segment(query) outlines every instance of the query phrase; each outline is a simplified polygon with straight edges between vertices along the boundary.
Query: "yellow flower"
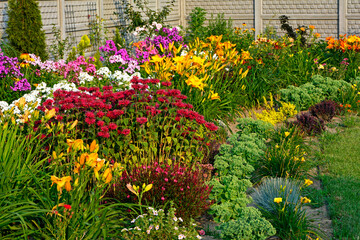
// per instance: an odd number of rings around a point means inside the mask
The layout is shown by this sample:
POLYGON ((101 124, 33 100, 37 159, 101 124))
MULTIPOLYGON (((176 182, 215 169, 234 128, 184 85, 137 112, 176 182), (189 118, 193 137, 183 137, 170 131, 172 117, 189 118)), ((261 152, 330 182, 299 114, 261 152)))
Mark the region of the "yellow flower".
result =
POLYGON ((67 143, 69 147, 68 147, 67 151, 68 153, 72 150, 76 150, 74 151, 80 150, 84 150, 84 144, 82 139, 73 140, 69 139, 67 139, 67 143))
POLYGON ((100 145, 96 144, 96 140, 93 140, 93 141, 90 146, 90 152, 96 152, 94 153, 98 152, 99 148, 99 146, 100 145))
POLYGON ((290 132, 285 132, 285 137, 288 137, 290 134, 290 132))
POLYGON ((215 92, 211 91, 210 92, 209 98, 212 100, 220 100, 220 95, 219 97, 218 93, 213 93, 215 92))
POLYGON ((55 108, 54 108, 50 110, 47 110, 46 108, 45 113, 45 118, 46 120, 50 120, 51 118, 55 116, 56 112, 55 108))
POLYGON ((145 192, 146 192, 152 189, 153 185, 153 184, 144 185, 146 184, 144 183, 142 187, 144 193, 145 192))
POLYGON ((311 203, 311 200, 309 198, 305 197, 301 197, 301 203, 311 203))
POLYGON ((309 179, 305 179, 305 181, 304 185, 307 186, 314 184, 312 183, 314 182, 309 179))
POLYGON ((65 189, 69 192, 71 190, 71 186, 70 181, 72 180, 71 176, 67 176, 60 178, 59 178, 55 176, 51 176, 51 181, 53 182, 51 186, 55 183, 56 185, 57 183, 57 190, 60 191, 60 195, 62 192, 62 188, 65 187, 65 189))
POLYGON ((112 179, 112 172, 110 168, 107 168, 104 172, 102 178, 105 182, 105 183, 109 183, 112 179))
POLYGON ((282 198, 280 197, 278 198, 274 198, 274 202, 277 203, 281 203, 282 202, 282 198))
POLYGON ((162 61, 164 57, 161 58, 159 55, 155 55, 154 57, 153 55, 150 61, 151 62, 158 63, 156 62, 161 62, 162 61))
POLYGON ((185 81, 187 84, 188 85, 199 89, 203 91, 205 86, 204 82, 203 84, 203 79, 199 79, 197 76, 193 75, 191 76, 185 81))
POLYGON ((26 63, 22 62, 21 64, 20 62, 20 67, 22 68, 26 67, 25 68, 29 67, 29 63, 26 63))
POLYGON ((251 55, 250 57, 250 52, 248 51, 243 51, 242 49, 241 56, 243 60, 252 59, 251 55))
POLYGON ((213 35, 207 38, 207 39, 211 41, 211 42, 215 41, 213 42, 220 42, 222 38, 222 35, 218 36, 215 36, 213 35))

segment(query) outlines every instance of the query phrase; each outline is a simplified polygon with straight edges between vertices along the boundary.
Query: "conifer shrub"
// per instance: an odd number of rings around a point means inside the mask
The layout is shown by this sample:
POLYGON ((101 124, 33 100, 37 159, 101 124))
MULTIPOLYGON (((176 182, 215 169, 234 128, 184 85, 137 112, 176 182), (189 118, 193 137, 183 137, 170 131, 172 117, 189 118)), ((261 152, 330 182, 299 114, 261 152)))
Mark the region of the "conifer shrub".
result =
POLYGON ((43 24, 42 23, 41 14, 36 0, 8 0, 8 17, 9 15, 8 25, 6 30, 10 44, 13 48, 22 53, 33 53, 39 56, 43 59, 47 58, 46 46, 45 39, 45 33, 42 29, 43 24))

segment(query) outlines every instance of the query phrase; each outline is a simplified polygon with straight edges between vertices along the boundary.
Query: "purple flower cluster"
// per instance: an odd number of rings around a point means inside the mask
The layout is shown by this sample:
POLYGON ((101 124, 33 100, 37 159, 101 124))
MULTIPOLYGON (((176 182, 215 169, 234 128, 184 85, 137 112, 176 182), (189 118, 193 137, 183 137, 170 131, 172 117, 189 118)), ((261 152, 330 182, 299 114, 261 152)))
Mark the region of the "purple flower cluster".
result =
POLYGON ((20 72, 20 68, 19 63, 17 58, 12 58, 5 55, 4 54, 0 47, 0 78, 2 78, 7 76, 10 74, 14 77, 18 78, 23 76, 24 75, 20 72))
POLYGON ((151 38, 149 37, 144 40, 146 41, 141 41, 135 44, 136 48, 136 56, 142 63, 150 60, 151 57, 159 54, 161 51, 160 44, 165 51, 162 54, 162 56, 166 55, 171 57, 172 53, 168 51, 169 45, 173 43, 175 47, 179 47, 181 45, 185 46, 183 37, 179 33, 177 28, 170 29, 165 27, 159 30, 154 30, 159 34, 151 38))
POLYGON ((107 67, 113 71, 117 68, 126 72, 130 74, 134 73, 136 69, 139 71, 140 67, 137 60, 132 58, 129 54, 126 49, 123 48, 118 50, 115 44, 112 40, 108 40, 104 46, 99 47, 99 51, 102 52, 103 56, 100 60, 104 62, 107 67))
POLYGON ((14 87, 9 87, 14 91, 26 91, 31 90, 31 86, 29 82, 25 79, 26 78, 22 79, 14 83, 14 87))
POLYGON ((182 44, 183 42, 183 37, 180 35, 179 34, 178 29, 176 28, 169 29, 164 27, 160 30, 159 31, 159 35, 154 37, 152 38, 154 39, 147 38, 147 42, 148 41, 152 44, 158 47, 160 47, 160 43, 164 49, 168 49, 168 46, 173 42, 182 44))

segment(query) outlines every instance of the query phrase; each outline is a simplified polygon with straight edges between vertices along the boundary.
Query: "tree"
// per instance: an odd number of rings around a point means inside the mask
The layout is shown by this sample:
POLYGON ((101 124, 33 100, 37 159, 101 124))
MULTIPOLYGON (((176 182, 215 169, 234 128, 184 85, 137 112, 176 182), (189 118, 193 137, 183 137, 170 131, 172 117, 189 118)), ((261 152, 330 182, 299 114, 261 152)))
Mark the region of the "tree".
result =
POLYGON ((45 38, 45 33, 42 29, 43 23, 42 25, 41 13, 38 4, 36 0, 8 0, 8 14, 9 18, 8 23, 6 30, 11 47, 12 46, 17 50, 22 53, 33 53, 39 56, 43 59, 47 58, 45 38))

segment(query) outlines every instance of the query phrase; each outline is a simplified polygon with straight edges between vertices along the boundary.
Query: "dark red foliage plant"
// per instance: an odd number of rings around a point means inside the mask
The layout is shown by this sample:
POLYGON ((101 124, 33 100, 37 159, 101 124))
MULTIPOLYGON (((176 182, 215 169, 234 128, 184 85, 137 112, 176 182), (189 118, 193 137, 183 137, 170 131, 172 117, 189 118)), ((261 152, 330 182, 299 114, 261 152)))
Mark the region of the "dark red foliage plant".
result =
POLYGON ((296 116, 296 120, 297 119, 293 124, 300 127, 301 130, 309 135, 314 135, 322 133, 325 129, 325 127, 324 120, 318 118, 314 116, 307 112, 296 116))
POLYGON ((163 162, 184 163, 191 165, 201 161, 207 153, 209 143, 214 139, 217 127, 214 123, 206 122, 203 116, 192 110, 193 106, 183 101, 187 98, 178 89, 171 89, 171 82, 159 83, 159 79, 141 79, 134 77, 131 81, 132 90, 114 92, 111 86, 106 86, 101 90, 95 87, 80 87, 78 91, 69 91, 59 90, 54 93, 54 100, 46 100, 39 109, 44 111, 56 108, 56 115, 55 122, 69 123, 78 120, 74 138, 79 138, 90 141, 97 139, 101 146, 100 153, 108 157, 106 159, 117 161, 127 167, 135 167, 155 161, 163 162))
POLYGON ((330 121, 336 115, 337 107, 338 104, 331 100, 325 100, 313 106, 309 109, 310 114, 314 116, 327 122, 330 121))
POLYGON ((195 167, 191 168, 184 165, 177 164, 171 165, 156 162, 151 165, 144 165, 123 173, 121 177, 107 193, 108 197, 112 197, 122 202, 138 204, 138 200, 137 196, 129 191, 126 186, 129 182, 132 185, 140 186, 140 190, 143 184, 154 184, 151 190, 143 194, 142 204, 147 205, 151 205, 157 208, 163 208, 168 205, 169 201, 173 201, 176 211, 176 216, 181 217, 186 221, 199 216, 213 204, 208 199, 212 187, 207 185, 201 171, 200 167, 195 167))

